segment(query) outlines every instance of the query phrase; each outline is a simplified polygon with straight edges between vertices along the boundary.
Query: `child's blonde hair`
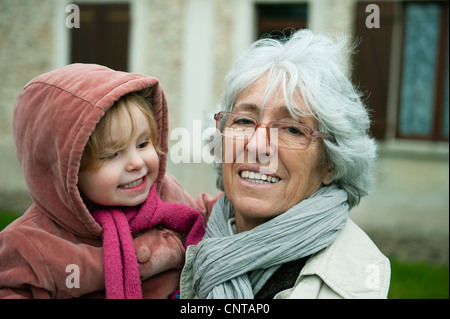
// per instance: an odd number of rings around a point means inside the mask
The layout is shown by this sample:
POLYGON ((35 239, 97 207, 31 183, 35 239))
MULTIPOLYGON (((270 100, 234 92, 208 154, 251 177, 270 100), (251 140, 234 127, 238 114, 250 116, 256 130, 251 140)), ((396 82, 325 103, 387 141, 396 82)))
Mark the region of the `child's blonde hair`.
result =
POLYGON ((136 130, 135 123, 131 111, 131 106, 135 104, 148 121, 150 128, 152 144, 158 154, 162 153, 157 144, 158 129, 152 110, 151 104, 147 98, 151 93, 151 89, 145 89, 138 92, 133 92, 123 96, 108 110, 96 126, 89 139, 84 149, 80 165, 80 171, 91 168, 99 167, 102 163, 102 152, 107 146, 109 151, 113 153, 119 152, 128 146, 136 130), (131 134, 127 141, 124 137, 113 145, 107 144, 110 139, 108 138, 111 131, 111 126, 114 119, 121 119, 118 122, 118 129, 122 136, 127 136, 124 132, 128 131, 131 125, 131 134), (129 121, 125 120, 127 117, 129 121))

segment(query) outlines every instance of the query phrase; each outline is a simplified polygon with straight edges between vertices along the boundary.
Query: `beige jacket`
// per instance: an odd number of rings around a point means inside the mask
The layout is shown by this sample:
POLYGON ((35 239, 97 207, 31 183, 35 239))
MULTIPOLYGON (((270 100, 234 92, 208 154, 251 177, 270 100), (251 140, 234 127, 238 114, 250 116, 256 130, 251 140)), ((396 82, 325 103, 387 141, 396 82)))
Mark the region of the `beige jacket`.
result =
MULTIPOLYGON (((387 298, 390 281, 390 262, 379 250, 368 236, 349 218, 346 226, 340 232, 338 236, 330 246, 310 257, 301 271, 295 283, 294 287, 280 292, 276 295, 274 299, 329 299, 340 298, 351 299, 355 298, 370 299, 380 299, 387 298)), ((197 298, 193 290, 193 272, 185 268, 182 273, 181 282, 181 298, 197 298)), ((186 254, 186 265, 190 265, 193 258, 193 250, 189 247, 186 254)))

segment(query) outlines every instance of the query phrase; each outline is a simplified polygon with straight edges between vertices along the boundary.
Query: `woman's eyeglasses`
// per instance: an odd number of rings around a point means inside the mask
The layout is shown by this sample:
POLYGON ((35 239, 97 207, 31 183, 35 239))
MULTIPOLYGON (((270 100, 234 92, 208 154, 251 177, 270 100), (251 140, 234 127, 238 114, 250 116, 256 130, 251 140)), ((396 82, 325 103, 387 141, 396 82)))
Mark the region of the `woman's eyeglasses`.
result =
POLYGON ((213 115, 216 122, 216 127, 219 134, 228 138, 239 139, 250 139, 259 127, 266 127, 270 142, 279 147, 283 148, 304 150, 308 148, 311 142, 318 137, 335 142, 334 136, 318 131, 316 131, 305 125, 292 121, 273 121, 267 124, 263 124, 259 122, 253 117, 237 113, 229 112, 220 112, 213 115))

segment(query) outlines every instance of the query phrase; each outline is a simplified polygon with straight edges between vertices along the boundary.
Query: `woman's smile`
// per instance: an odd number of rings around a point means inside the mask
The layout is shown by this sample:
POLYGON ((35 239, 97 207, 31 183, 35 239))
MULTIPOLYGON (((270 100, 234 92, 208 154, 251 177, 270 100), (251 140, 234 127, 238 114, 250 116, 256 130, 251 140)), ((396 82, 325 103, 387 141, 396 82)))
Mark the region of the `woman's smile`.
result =
POLYGON ((263 186, 261 187, 275 186, 274 184, 280 182, 281 178, 276 174, 267 169, 267 168, 255 165, 245 164, 238 168, 238 173, 239 178, 243 183, 248 184, 247 186, 254 187, 263 186))
POLYGON ((279 182, 280 180, 279 178, 274 176, 263 174, 256 172, 245 170, 246 171, 241 171, 241 173, 239 174, 241 178, 249 182, 257 184, 271 184, 279 182))

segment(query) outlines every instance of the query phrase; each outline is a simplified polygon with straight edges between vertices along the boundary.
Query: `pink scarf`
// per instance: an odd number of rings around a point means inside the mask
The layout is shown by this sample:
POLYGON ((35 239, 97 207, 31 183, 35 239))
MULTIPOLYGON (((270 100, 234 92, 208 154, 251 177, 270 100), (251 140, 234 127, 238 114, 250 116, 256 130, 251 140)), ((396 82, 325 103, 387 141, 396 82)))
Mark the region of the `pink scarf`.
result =
POLYGON ((203 218, 199 211, 180 203, 163 202, 157 194, 155 185, 153 185, 146 200, 141 206, 124 209, 115 208, 101 209, 93 212, 93 218, 103 227, 103 252, 106 294, 107 299, 142 299, 142 293, 141 284, 135 248, 133 242, 132 233, 144 229, 160 224, 164 225, 172 229, 183 232, 189 231, 185 243, 185 247, 197 244, 202 238, 204 234, 204 227, 203 218))

